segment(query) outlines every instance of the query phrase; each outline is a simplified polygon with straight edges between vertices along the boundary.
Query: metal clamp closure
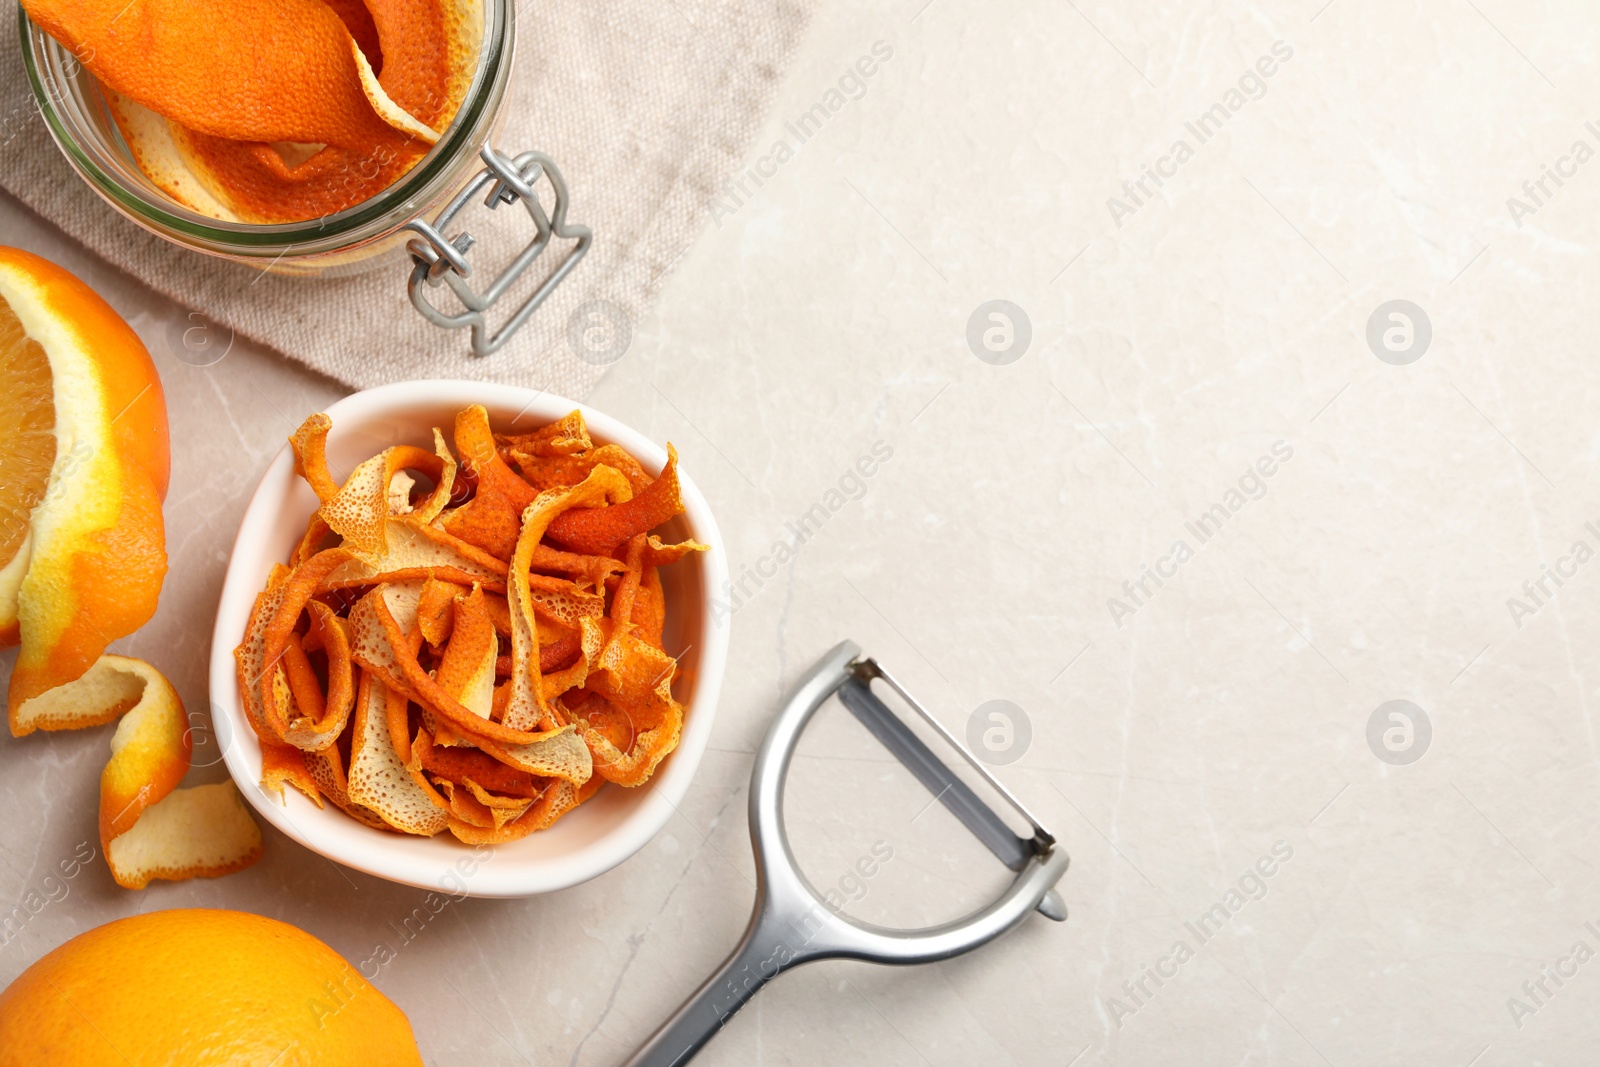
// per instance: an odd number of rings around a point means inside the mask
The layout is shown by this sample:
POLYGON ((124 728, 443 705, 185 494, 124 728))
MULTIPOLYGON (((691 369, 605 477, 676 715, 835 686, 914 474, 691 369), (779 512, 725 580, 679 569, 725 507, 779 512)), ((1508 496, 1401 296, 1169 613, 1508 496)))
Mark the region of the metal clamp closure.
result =
POLYGON ((568 191, 561 173, 547 154, 527 151, 511 159, 486 146, 479 152, 486 166, 447 205, 432 224, 419 218, 403 227, 420 235, 406 244, 414 262, 407 289, 415 308, 432 323, 447 329, 471 328, 471 350, 480 357, 492 354, 507 343, 585 255, 594 240, 590 228, 566 222, 568 191), (473 270, 466 256, 477 240, 465 229, 450 239, 444 235, 457 215, 486 185, 490 187, 483 203, 492 210, 503 204, 521 203, 536 226, 536 236, 481 294, 467 284, 473 270), (498 332, 490 333, 483 314, 495 305, 548 247, 554 237, 577 241, 559 265, 521 305, 498 332), (426 286, 447 285, 467 310, 456 314, 444 314, 427 295, 426 286), (554 196, 552 211, 547 215, 535 187, 541 176, 547 179, 554 196))

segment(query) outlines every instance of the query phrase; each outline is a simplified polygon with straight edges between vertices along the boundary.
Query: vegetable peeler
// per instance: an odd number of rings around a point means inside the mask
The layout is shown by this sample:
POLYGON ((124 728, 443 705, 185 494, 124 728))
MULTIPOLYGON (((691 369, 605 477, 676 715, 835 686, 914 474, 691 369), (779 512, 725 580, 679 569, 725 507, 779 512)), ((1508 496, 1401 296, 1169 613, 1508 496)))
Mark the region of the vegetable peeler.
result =
POLYGON ((1068 856, 1019 800, 911 694, 852 641, 838 644, 800 679, 772 724, 755 759, 749 802, 750 833, 757 866, 757 894, 753 914, 740 944, 721 966, 627 1062, 627 1067, 674 1067, 688 1062, 764 984, 789 967, 822 959, 851 959, 899 965, 935 962, 964 954, 1008 932, 1035 910, 1055 921, 1065 921, 1066 908, 1053 887, 1068 867, 1068 856), (786 778, 799 738, 812 716, 833 694, 968 829, 1017 876, 1003 895, 988 906, 961 919, 928 928, 904 930, 874 925, 848 917, 827 904, 800 872, 787 837, 782 809, 786 778), (883 683, 909 705, 983 777, 1030 824, 1032 837, 1021 838, 931 751, 871 688, 874 681, 883 683))

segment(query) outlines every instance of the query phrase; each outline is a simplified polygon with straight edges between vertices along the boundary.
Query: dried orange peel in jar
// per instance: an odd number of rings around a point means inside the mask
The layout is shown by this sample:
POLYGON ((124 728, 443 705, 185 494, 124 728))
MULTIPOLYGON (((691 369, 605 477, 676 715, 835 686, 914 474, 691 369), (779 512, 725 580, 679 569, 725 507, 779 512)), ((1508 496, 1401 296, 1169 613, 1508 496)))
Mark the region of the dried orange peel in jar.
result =
POLYGON ((221 220, 268 223, 313 220, 361 203, 398 180, 424 156, 461 107, 476 67, 482 26, 481 0, 235 0, 228 4, 200 4, 189 0, 26 0, 28 17, 69 50, 100 83, 111 113, 139 168, 160 190, 191 209, 221 220))
POLYGON ((652 476, 625 449, 593 443, 579 411, 528 434, 496 435, 484 407, 459 412, 450 441, 435 427, 431 448, 398 445, 369 458, 337 482, 325 459, 330 418, 315 414, 290 438, 296 469, 321 502, 286 564, 276 565, 257 599, 236 655, 242 705, 263 749, 263 787, 281 796, 284 783, 375 828, 425 836, 448 832, 470 844, 508 842, 547 827, 609 783, 641 786, 678 743, 685 711, 672 692, 678 664, 661 643, 667 607, 658 570, 706 547, 691 540, 668 545, 652 532, 683 511, 674 449, 660 475, 652 476))

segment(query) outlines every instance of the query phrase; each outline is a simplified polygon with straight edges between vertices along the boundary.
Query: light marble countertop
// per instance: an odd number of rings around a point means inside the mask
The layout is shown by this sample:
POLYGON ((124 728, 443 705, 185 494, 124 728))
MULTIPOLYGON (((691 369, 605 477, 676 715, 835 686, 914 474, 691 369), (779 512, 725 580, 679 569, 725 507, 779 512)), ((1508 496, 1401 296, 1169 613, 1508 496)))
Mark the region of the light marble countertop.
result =
MULTIPOLYGON (((1600 168, 1570 146, 1599 147, 1599 15, 1578 3, 1375 3, 1044 5, 875 1, 823 10, 750 158, 764 178, 729 196, 589 403, 678 448, 718 514, 735 572, 759 565, 792 522, 844 482, 849 499, 775 576, 747 583, 712 745, 681 813, 635 858, 584 887, 520 902, 465 900, 402 933, 424 894, 339 868, 269 831, 265 859, 244 874, 124 893, 94 864, 0 947, 0 984, 67 937, 121 914, 188 905, 243 907, 299 924, 354 960, 393 948, 376 983, 409 1013, 430 1064, 618 1063, 734 945, 754 892, 743 808, 752 754, 778 698, 817 655, 849 636, 899 670, 957 733, 991 699, 1024 709, 1032 741, 1001 773, 1072 853, 1066 925, 1036 919, 967 958, 907 971, 831 962, 785 974, 727 1027, 699 1061, 712 1064, 1566 1064, 1592 1061, 1600 1032, 1600 966, 1573 946, 1600 951, 1595 650, 1600 644, 1600 566, 1572 546, 1600 549, 1600 491, 1584 488, 1600 457, 1600 365, 1592 356, 1600 168), (969 320, 991 299, 1022 308, 1032 337, 1002 365, 968 345, 969 320), (802 144, 788 130, 878 41, 893 55, 802 144), (859 486, 844 476, 879 441, 893 456, 859 486), (1411 347, 1385 304, 1410 301, 1411 347), (1568 575, 1531 598, 1546 565, 1568 575)), ((110 299, 155 352, 173 418, 173 487, 166 506, 172 567, 156 621, 118 649, 150 658, 202 709, 212 612, 245 496, 289 431, 344 389, 243 342, 209 368, 178 360, 170 340, 187 313, 100 264, 3 199, 0 238, 64 263, 110 299)), ((858 914, 910 924, 955 914, 1003 884, 1002 872, 839 712, 806 741, 790 799, 795 842, 815 883, 835 885, 877 840, 896 853, 859 892, 858 914)), ((109 731, 0 740, 0 908, 11 908, 95 830, 93 798, 109 731)), ((191 782, 220 779, 214 745, 201 744, 191 782)))

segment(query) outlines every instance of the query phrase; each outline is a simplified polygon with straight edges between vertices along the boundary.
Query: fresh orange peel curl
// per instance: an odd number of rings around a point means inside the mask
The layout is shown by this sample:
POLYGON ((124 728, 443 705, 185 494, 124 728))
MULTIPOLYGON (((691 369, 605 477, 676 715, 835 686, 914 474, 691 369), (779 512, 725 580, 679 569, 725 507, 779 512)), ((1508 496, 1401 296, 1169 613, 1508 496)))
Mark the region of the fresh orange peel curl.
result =
POLYGON ((467 94, 477 65, 483 27, 481 0, 239 0, 223 5, 171 0, 26 0, 28 17, 63 45, 96 77, 135 162, 160 189, 190 209, 226 221, 274 223, 316 219, 359 204, 391 185, 416 165, 455 117, 467 94))
POLYGON ((183 704, 168 680, 145 660, 106 654, 81 678, 56 688, 27 704, 28 728, 73 729, 118 722, 110 744, 111 757, 100 777, 99 838, 115 881, 124 888, 142 889, 153 879, 182 880, 195 877, 217 877, 248 867, 258 859, 263 848, 260 833, 232 781, 183 789, 176 788, 190 767, 191 739, 183 704))

